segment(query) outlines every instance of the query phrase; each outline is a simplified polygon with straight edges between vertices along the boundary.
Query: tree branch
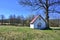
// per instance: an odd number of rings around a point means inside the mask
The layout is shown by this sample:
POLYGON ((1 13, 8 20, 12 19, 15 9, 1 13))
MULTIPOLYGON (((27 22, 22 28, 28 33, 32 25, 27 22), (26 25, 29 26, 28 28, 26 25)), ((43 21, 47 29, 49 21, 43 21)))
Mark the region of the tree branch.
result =
POLYGON ((60 1, 56 2, 54 2, 49 4, 49 6, 58 5, 60 5, 60 1))
POLYGON ((27 0, 23 1, 25 0, 21 0, 20 2, 19 0, 19 4, 24 5, 32 6, 32 4, 30 0, 29 1, 27 0))
POLYGON ((45 9, 47 8, 45 7, 46 5, 46 3, 45 3, 41 0, 39 0, 40 6, 44 8, 45 9))
POLYGON ((53 10, 49 10, 50 12, 48 13, 59 13, 60 15, 60 11, 53 10))
POLYGON ((36 1, 28 0, 22 0, 18 2, 22 5, 24 5, 34 7, 39 6, 40 9, 41 7, 45 9, 46 9, 44 5, 46 4, 41 1, 43 0, 37 0, 39 1, 35 0, 36 1))

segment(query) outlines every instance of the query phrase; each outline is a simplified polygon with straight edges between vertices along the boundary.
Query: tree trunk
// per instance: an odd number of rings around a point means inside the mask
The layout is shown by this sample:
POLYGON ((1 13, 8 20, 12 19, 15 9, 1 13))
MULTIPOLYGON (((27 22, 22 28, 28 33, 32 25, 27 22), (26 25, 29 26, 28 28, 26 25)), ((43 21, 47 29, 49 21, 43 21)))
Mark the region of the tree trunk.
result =
POLYGON ((46 27, 49 28, 49 16, 47 11, 46 16, 46 27))
POLYGON ((49 14, 48 10, 48 6, 49 8, 48 4, 48 0, 46 0, 46 27, 48 30, 49 26, 49 15, 48 12, 49 14))

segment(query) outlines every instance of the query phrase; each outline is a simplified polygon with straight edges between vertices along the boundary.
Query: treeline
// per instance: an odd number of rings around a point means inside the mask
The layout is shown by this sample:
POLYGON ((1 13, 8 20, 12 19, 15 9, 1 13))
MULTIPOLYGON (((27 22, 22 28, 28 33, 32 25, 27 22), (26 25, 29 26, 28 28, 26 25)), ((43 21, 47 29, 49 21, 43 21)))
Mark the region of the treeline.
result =
POLYGON ((1 15, 0 18, 0 25, 9 25, 22 26, 29 26, 30 21, 34 18, 34 15, 30 15, 26 17, 22 16, 10 15, 8 19, 6 19, 4 15, 1 15))
MULTIPOLYGON (((21 26, 29 26, 30 25, 30 21, 37 15, 29 15, 26 17, 19 15, 21 16, 11 15, 9 16, 7 20, 4 15, 0 15, 0 25, 8 25, 21 26)), ((52 27, 56 27, 60 26, 60 19, 59 18, 57 19, 50 19, 49 21, 49 25, 52 27)))
POLYGON ((60 27, 60 19, 59 18, 57 19, 50 19, 49 21, 49 25, 52 27, 60 27))

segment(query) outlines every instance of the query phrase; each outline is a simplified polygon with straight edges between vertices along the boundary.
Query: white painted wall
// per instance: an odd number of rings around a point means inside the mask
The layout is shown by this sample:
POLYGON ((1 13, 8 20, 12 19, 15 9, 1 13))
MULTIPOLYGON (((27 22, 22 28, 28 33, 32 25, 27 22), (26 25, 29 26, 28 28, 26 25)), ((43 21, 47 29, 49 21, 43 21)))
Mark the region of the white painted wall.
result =
POLYGON ((30 28, 33 28, 34 30, 34 24, 30 24, 30 28))

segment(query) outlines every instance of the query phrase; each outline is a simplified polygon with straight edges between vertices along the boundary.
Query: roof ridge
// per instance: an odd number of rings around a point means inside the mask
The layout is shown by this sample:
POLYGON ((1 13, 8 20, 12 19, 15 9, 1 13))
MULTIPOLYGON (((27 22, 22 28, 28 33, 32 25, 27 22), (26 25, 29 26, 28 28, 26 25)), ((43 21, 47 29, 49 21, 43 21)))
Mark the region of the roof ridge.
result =
POLYGON ((33 18, 33 20, 29 23, 34 23, 35 21, 39 16, 46 22, 46 21, 41 15, 37 15, 37 16, 33 18))

